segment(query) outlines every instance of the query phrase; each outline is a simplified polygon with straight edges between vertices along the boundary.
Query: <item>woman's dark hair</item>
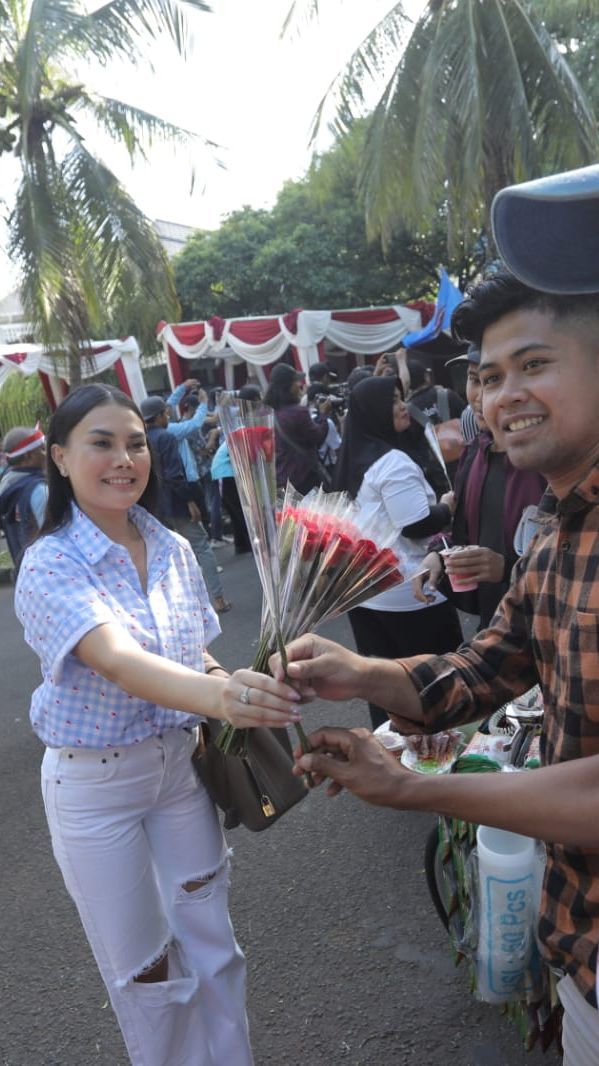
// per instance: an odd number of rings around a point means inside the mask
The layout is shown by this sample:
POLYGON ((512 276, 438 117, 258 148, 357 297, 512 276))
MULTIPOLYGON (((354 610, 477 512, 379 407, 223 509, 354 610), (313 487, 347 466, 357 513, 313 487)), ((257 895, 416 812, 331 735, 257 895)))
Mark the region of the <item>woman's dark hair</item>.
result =
POLYGON ((247 384, 240 388, 238 395, 240 399, 259 402, 261 398, 261 392, 259 387, 255 385, 247 384))
POLYGON ((358 367, 353 368, 348 377, 346 383, 349 393, 355 388, 358 383, 373 376, 373 367, 358 367))
MULTIPOLYGON (((66 524, 70 516, 70 504, 74 497, 70 480, 60 474, 51 454, 52 444, 65 445, 71 432, 88 413, 97 407, 111 404, 123 407, 135 413, 143 426, 144 422, 138 407, 130 397, 115 387, 102 384, 88 384, 80 387, 68 394, 51 416, 46 437, 46 469, 48 489, 48 498, 43 522, 37 536, 43 536, 54 532, 66 524)), ((158 478, 152 462, 148 483, 139 501, 140 506, 155 514, 158 496, 158 478)))
POLYGON ((291 391, 294 380, 287 382, 271 382, 268 387, 264 397, 264 403, 268 406, 272 407, 275 411, 284 406, 293 405, 299 403, 298 397, 294 396, 291 391))
POLYGON ((451 322, 453 338, 463 341, 470 341, 480 348, 484 331, 506 315, 523 309, 540 311, 552 314, 557 319, 569 318, 587 322, 591 319, 599 319, 599 294, 565 295, 556 295, 542 292, 528 287, 506 270, 495 272, 486 279, 468 289, 464 301, 457 306, 453 313, 451 322))
POLYGON ((409 357, 407 360, 407 364, 410 380, 410 385, 412 391, 420 388, 425 385, 427 380, 425 367, 418 359, 409 357))

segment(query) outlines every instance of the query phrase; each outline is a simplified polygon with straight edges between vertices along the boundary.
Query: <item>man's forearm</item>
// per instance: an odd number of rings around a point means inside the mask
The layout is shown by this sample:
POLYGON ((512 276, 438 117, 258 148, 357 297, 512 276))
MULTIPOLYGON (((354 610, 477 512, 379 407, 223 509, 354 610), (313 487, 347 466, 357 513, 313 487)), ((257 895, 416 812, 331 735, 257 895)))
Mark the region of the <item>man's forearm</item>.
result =
POLYGON ((363 658, 361 662, 361 670, 356 695, 383 708, 395 716, 420 724, 425 720, 419 694, 404 667, 394 660, 371 658, 363 658))
POLYGON ((592 756, 537 770, 479 775, 475 774, 454 774, 431 776, 413 774, 408 784, 403 780, 395 803, 391 797, 389 805, 401 809, 425 810, 523 834, 550 842, 586 848, 599 849, 599 756, 592 756), (584 796, 584 810, 580 807, 584 796))

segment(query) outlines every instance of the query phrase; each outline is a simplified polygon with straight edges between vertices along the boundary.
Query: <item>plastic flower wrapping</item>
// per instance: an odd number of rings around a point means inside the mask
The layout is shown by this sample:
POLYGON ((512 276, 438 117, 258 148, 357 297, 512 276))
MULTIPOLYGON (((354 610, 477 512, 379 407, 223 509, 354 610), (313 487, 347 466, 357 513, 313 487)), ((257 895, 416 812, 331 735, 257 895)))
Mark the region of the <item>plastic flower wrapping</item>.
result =
MULTIPOLYGON (((346 493, 325 493, 319 489, 302 498, 290 484, 281 498, 276 499, 274 411, 260 403, 239 400, 223 393, 220 406, 220 415, 263 592, 261 635, 253 669, 268 674, 268 658, 277 649, 286 665, 285 644, 403 581, 402 563, 390 546, 396 541, 396 531, 390 522, 364 520, 351 498, 346 493)), ((216 742, 223 751, 244 753, 246 732, 226 724, 216 742)), ((302 747, 307 751, 307 741, 300 725, 296 726, 302 747)))

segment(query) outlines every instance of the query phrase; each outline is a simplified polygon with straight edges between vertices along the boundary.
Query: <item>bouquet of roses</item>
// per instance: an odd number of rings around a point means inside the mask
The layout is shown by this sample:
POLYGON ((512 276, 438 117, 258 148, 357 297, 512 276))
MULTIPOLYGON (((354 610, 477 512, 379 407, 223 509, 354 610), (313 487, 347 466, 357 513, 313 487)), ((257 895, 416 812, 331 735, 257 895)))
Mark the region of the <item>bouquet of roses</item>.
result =
MULTIPOLYGON (((262 630, 253 670, 268 672, 269 656, 277 649, 286 665, 285 645, 295 638, 334 618, 404 580, 397 556, 390 546, 396 539, 396 532, 390 524, 364 521, 352 500, 344 493, 329 494, 317 489, 303 499, 289 484, 277 508, 275 471, 274 412, 260 403, 235 400, 226 394, 221 402, 220 414, 263 592, 262 630)), ((244 752, 245 731, 227 725, 216 742, 224 752, 244 752)), ((300 725, 297 729, 302 748, 307 751, 307 741, 300 725)))

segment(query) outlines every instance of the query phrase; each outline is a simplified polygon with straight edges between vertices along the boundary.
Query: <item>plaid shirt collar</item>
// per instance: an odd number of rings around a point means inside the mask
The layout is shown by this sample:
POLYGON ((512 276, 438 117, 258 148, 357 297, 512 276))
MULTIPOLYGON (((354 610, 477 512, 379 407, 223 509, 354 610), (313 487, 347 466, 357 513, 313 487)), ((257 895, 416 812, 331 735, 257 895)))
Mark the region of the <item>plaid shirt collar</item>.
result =
POLYGON ((564 499, 558 500, 550 487, 547 488, 539 504, 538 511, 538 518, 541 522, 548 521, 554 515, 564 516, 576 513, 595 505, 599 504, 599 463, 593 465, 587 473, 581 480, 568 494, 564 499))

